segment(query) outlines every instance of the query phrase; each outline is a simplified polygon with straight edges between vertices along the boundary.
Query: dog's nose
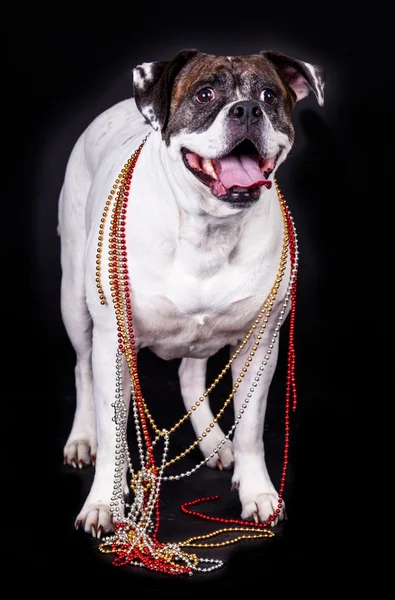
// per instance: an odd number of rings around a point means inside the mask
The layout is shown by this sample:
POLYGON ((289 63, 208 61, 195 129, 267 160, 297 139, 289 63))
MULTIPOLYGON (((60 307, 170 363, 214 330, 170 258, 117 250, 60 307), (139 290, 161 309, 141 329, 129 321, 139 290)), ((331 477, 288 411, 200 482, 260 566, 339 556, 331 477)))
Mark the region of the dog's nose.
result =
POLYGON ((257 122, 262 116, 262 110, 258 102, 254 101, 241 101, 234 104, 229 110, 229 117, 235 120, 240 124, 252 124, 257 122))

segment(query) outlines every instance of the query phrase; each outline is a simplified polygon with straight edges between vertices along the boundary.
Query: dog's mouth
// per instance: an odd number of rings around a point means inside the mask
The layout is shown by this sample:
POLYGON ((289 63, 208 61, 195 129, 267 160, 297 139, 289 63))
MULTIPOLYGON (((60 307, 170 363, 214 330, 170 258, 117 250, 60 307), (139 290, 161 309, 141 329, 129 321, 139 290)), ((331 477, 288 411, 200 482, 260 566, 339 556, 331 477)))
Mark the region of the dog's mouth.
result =
POLYGON ((189 170, 204 184, 210 188, 213 195, 222 200, 234 202, 249 202, 257 200, 260 196, 262 185, 271 188, 272 182, 269 178, 275 167, 278 156, 270 157, 264 157, 260 155, 253 143, 247 139, 240 143, 228 154, 222 157, 213 159, 205 158, 183 147, 182 151, 184 162, 189 170))

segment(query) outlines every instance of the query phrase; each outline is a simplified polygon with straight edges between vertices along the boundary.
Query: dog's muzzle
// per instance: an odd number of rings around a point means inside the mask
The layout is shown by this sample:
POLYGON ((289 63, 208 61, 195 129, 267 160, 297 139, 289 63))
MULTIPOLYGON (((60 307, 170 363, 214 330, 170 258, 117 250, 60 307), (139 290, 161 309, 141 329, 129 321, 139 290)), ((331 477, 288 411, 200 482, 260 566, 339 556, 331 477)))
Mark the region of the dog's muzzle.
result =
POLYGON ((182 150, 185 165, 202 183, 209 187, 213 195, 223 201, 236 202, 256 201, 260 196, 263 185, 269 189, 273 184, 269 178, 275 167, 279 155, 269 157, 261 155, 253 141, 258 139, 262 134, 264 115, 260 104, 255 101, 240 101, 235 103, 229 108, 226 119, 231 137, 235 141, 231 152, 217 158, 206 158, 195 153, 186 148, 182 150))

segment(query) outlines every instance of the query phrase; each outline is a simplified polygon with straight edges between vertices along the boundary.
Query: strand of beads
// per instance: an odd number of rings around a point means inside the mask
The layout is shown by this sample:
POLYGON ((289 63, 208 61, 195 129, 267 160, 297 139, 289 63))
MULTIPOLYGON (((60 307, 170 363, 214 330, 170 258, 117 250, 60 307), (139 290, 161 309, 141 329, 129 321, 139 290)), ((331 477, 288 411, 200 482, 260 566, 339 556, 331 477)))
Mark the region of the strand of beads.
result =
MULTIPOLYGON (((177 544, 181 547, 212 548, 216 548, 237 543, 243 540, 259 539, 265 537, 267 538, 274 537, 274 532, 267 530, 252 535, 250 527, 238 527, 236 528, 226 528, 215 531, 205 535, 195 536, 191 537, 184 541, 177 544), (208 543, 207 542, 199 543, 203 540, 211 539, 219 535, 232 533, 236 532, 245 534, 248 533, 248 535, 240 535, 234 538, 220 542, 208 543)), ((209 499, 201 499, 201 501, 209 499)))
POLYGON ((285 202, 284 198, 276 181, 276 187, 279 198, 284 204, 288 228, 292 233, 290 246, 289 250, 292 270, 292 274, 294 281, 290 291, 291 295, 291 305, 289 331, 289 337, 288 358, 287 371, 286 392, 288 398, 292 393, 293 401, 292 408, 295 412, 297 404, 297 397, 295 371, 295 356, 294 335, 295 325, 296 303, 296 290, 298 266, 298 256, 297 237, 294 222, 289 209, 285 202))
MULTIPOLYGON (((274 330, 269 346, 247 395, 242 404, 239 412, 236 416, 234 423, 228 432, 211 453, 197 465, 193 469, 181 474, 165 476, 165 479, 171 480, 173 479, 177 480, 185 476, 189 476, 215 456, 233 433, 254 393, 257 388, 260 379, 269 360, 285 316, 289 301, 292 301, 291 313, 290 336, 288 366, 286 393, 286 415, 285 419, 286 435, 288 436, 289 430, 289 406, 291 391, 290 381, 292 376, 294 382, 295 364, 294 344, 293 342, 294 332, 295 310, 294 312, 297 279, 298 263, 297 236, 293 220, 283 198, 282 198, 286 211, 291 253, 291 273, 287 291, 280 312, 279 318, 274 330)), ((284 452, 285 450, 284 462, 285 468, 288 463, 288 447, 289 437, 286 437, 284 452)), ((293 386, 292 391, 294 395, 294 406, 296 402, 296 390, 293 386)), ((282 478, 285 482, 286 469, 283 468, 282 478)))
MULTIPOLYGON (((112 214, 110 230, 109 269, 113 300, 117 317, 120 348, 125 354, 131 378, 134 383, 139 402, 143 405, 146 416, 158 436, 161 432, 154 422, 148 410, 141 392, 138 375, 131 303, 131 298, 128 277, 126 237, 126 218, 128 199, 132 176, 138 157, 145 142, 145 139, 138 149, 127 162, 118 177, 119 188, 112 214)), ((267 299, 257 318, 242 342, 218 377, 210 387, 188 412, 170 429, 169 434, 175 431, 210 392, 219 381, 250 338, 254 330, 263 318, 263 324, 253 344, 248 358, 230 394, 217 415, 202 434, 185 450, 176 457, 170 460, 166 466, 170 466, 190 452, 201 440, 209 434, 233 397, 251 363, 266 326, 287 264, 288 234, 287 222, 284 202, 279 197, 283 218, 284 236, 280 262, 275 282, 267 299)), ((148 431, 145 423, 143 423, 143 431, 146 443, 148 431)), ((152 452, 148 445, 148 452, 152 452)), ((145 417, 140 416, 145 422, 145 417)))
MULTIPOLYGON (((210 455, 189 471, 175 475, 165 476, 165 479, 178 479, 189 476, 202 466, 220 450, 237 426, 258 385, 259 380, 269 359, 285 315, 287 314, 288 302, 292 301, 291 312, 292 319, 290 324, 286 391, 285 406, 285 432, 283 460, 277 507, 273 514, 264 523, 250 523, 251 527, 263 528, 273 522, 280 513, 283 501, 283 495, 287 473, 289 449, 290 413, 291 394, 293 394, 294 408, 296 404, 296 390, 292 383, 295 373, 294 332, 296 287, 298 268, 298 251, 296 230, 293 219, 287 206, 287 220, 290 242, 291 272, 288 288, 281 308, 279 317, 267 352, 258 370, 257 374, 236 418, 234 423, 228 432, 210 455)), ((210 516, 189 509, 188 507, 202 502, 219 498, 215 496, 210 498, 199 498, 181 505, 181 510, 187 514, 197 516, 202 519, 231 524, 245 525, 245 521, 237 519, 225 519, 210 516)))
POLYGON ((115 458, 115 467, 113 491, 110 503, 110 509, 112 513, 114 521, 121 521, 123 517, 123 510, 120 509, 125 503, 123 491, 123 479, 126 457, 128 456, 128 464, 130 472, 134 477, 134 473, 128 449, 127 436, 127 425, 128 413, 123 398, 122 371, 122 356, 118 348, 116 358, 116 378, 115 401, 112 405, 114 408, 114 416, 112 420, 115 422, 116 435, 115 458))
MULTIPOLYGON (((126 236, 126 216, 128 199, 131 181, 134 168, 147 137, 125 165, 117 179, 119 189, 113 212, 110 231, 113 235, 110 240, 110 259, 109 270, 112 281, 112 292, 118 324, 118 336, 120 340, 120 348, 125 354, 131 378, 134 382, 139 398, 139 402, 143 404, 146 417, 157 435, 161 436, 161 431, 156 425, 146 405, 141 393, 136 361, 137 355, 135 347, 130 292, 128 278, 126 236), (118 237, 115 233, 119 224, 118 237)), ((173 464, 188 454, 205 437, 213 430, 215 424, 223 414, 225 409, 230 403, 251 363, 266 327, 287 263, 288 235, 285 200, 279 197, 283 218, 284 232, 280 263, 275 282, 265 303, 244 339, 217 378, 185 415, 169 430, 169 434, 173 433, 192 413, 204 400, 219 382, 250 338, 258 324, 263 321, 261 328, 253 343, 251 351, 239 376, 235 382, 231 392, 213 421, 190 446, 177 456, 170 460, 166 466, 173 464)), ((146 427, 143 427, 145 438, 147 434, 146 427)))
POLYGON ((188 555, 176 545, 165 545, 160 543, 157 538, 159 523, 159 493, 168 446, 168 433, 163 430, 161 434, 165 442, 162 464, 159 470, 155 465, 147 426, 135 359, 134 339, 127 265, 126 260, 126 210, 132 174, 143 143, 122 170, 118 178, 118 190, 112 213, 109 241, 109 276, 112 296, 117 320, 118 340, 118 349, 116 367, 116 400, 114 404, 116 431, 115 479, 111 505, 114 521, 117 521, 114 535, 106 539, 100 547, 102 552, 113 552, 117 554, 114 564, 120 565, 126 563, 143 566, 153 570, 177 574, 191 572, 191 569, 209 571, 222 565, 222 561, 203 559, 203 562, 211 562, 213 566, 204 568, 198 567, 199 559, 194 555, 188 555), (127 423, 127 411, 122 395, 122 369, 120 353, 125 355, 131 377, 133 400, 133 407, 141 465, 141 469, 137 476, 133 476, 135 499, 126 520, 120 507, 124 504, 122 494, 122 468, 126 457, 131 468, 126 439, 127 423), (144 445, 148 458, 144 459, 144 445))
MULTIPOLYGON (((188 542, 199 547, 216 547, 244 539, 250 536, 239 536, 233 540, 207 544, 195 544, 199 537, 177 544, 162 544, 156 539, 159 523, 159 497, 161 482, 165 479, 178 479, 182 476, 189 475, 208 459, 199 464, 194 470, 178 476, 163 477, 163 469, 186 455, 213 427, 213 422, 191 447, 174 459, 166 463, 169 435, 191 415, 191 410, 168 432, 157 428, 142 397, 137 368, 127 264, 126 233, 126 211, 132 174, 138 157, 145 141, 140 146, 122 170, 111 193, 112 198, 118 187, 110 228, 109 274, 118 328, 119 350, 125 354, 132 384, 133 406, 141 466, 140 473, 134 475, 126 440, 127 411, 119 392, 114 406, 117 431, 115 480, 114 484, 113 505, 119 506, 121 499, 122 466, 126 458, 132 475, 132 487, 135 493, 135 500, 126 519, 116 524, 116 534, 101 545, 102 552, 114 552, 119 555, 113 564, 134 564, 169 573, 178 574, 195 570, 208 571, 221 566, 222 562, 209 559, 199 559, 194 555, 185 555, 180 548, 188 542), (152 450, 160 437, 164 437, 165 445, 160 468, 156 468, 152 450), (158 436, 153 443, 150 438, 146 418, 150 423, 158 436), (210 568, 201 568, 197 566, 198 561, 215 563, 210 568), (144 455, 144 444, 146 449, 146 459, 144 455)), ((218 382, 251 336, 256 326, 263 320, 263 327, 254 342, 252 352, 226 403, 214 420, 216 422, 233 396, 250 364, 267 322, 286 266, 288 245, 289 240, 292 273, 288 291, 272 341, 265 356, 264 367, 269 359, 290 296, 295 297, 294 282, 296 275, 295 262, 297 258, 296 236, 289 210, 276 183, 278 195, 283 214, 284 230, 284 242, 278 274, 270 295, 254 324, 238 349, 220 375, 192 408, 196 409, 218 382)), ((289 400, 292 391, 294 398, 294 408, 296 404, 294 369, 293 318, 290 333, 286 404, 286 435, 282 483, 280 487, 278 508, 267 522, 274 520, 280 512, 288 453, 289 427, 289 400)), ((109 207, 110 195, 103 216, 99 238, 97 262, 97 281, 102 303, 104 294, 100 278, 100 264, 104 225, 109 207)), ((246 398, 231 430, 215 451, 224 443, 240 420, 248 402, 246 398)), ((222 520, 191 511, 183 505, 183 510, 213 520, 222 520)), ((251 395, 262 374, 259 370, 252 387, 251 395)), ((118 381, 122 374, 117 356, 118 381)), ((267 537, 268 531, 261 531, 259 537, 267 537)), ((246 523, 238 520, 223 520, 229 522, 246 523)), ((291 313, 294 317, 294 301, 291 313)), ((120 511, 113 514, 121 517, 120 511)), ((231 531, 240 531, 234 527, 231 531)))
MULTIPOLYGON (((214 423, 218 422, 237 391, 247 371, 251 364, 256 351, 266 328, 275 300, 278 290, 286 269, 289 239, 289 230, 286 213, 286 208, 285 201, 279 197, 283 218, 284 235, 280 261, 275 282, 264 305, 261 309, 258 315, 247 334, 226 365, 220 374, 187 413, 170 429, 169 433, 174 432, 185 420, 191 416, 193 410, 196 410, 218 383, 240 353, 258 325, 262 322, 261 327, 253 342, 251 350, 247 359, 239 375, 233 385, 231 392, 222 407, 212 421, 195 441, 186 449, 177 456, 167 462, 166 466, 170 466, 187 455, 191 450, 197 446, 199 442, 211 432, 214 427, 214 423)), ((156 434, 160 436, 160 431, 148 409, 143 398, 142 399, 145 409, 145 413, 156 434)), ((271 353, 270 347, 266 352, 271 353)))
MULTIPOLYGON (((130 187, 134 169, 141 151, 147 138, 145 138, 136 151, 127 162, 119 175, 119 189, 112 212, 109 240, 109 276, 111 291, 117 323, 117 329, 119 349, 125 356, 133 387, 135 391, 138 407, 142 401, 141 389, 137 370, 135 342, 132 317, 131 298, 127 260, 126 233, 126 218, 130 187)), ((143 436, 149 457, 149 463, 154 464, 147 424, 144 413, 139 411, 143 436)))
MULTIPOLYGON (((242 369, 233 386, 230 394, 214 419, 191 446, 178 456, 171 460, 166 466, 170 465, 182 458, 194 448, 202 439, 208 435, 231 401, 234 395, 237 391, 251 363, 267 325, 275 300, 277 293, 284 275, 287 263, 288 247, 289 242, 288 235, 288 228, 285 201, 279 197, 283 220, 283 227, 284 233, 280 261, 275 281, 271 290, 265 303, 258 313, 257 317, 243 340, 221 372, 211 385, 195 403, 191 408, 168 432, 173 433, 185 420, 189 418, 216 386, 223 377, 253 334, 258 325, 262 322, 261 327, 253 342, 251 350, 243 368, 242 369)), ((146 405, 145 406, 145 413, 153 429, 157 435, 160 435, 160 431, 155 422, 146 405)))
MULTIPOLYGON (((229 533, 238 531, 248 532, 252 527, 259 528, 264 528, 279 512, 282 500, 279 503, 278 509, 268 521, 264 523, 252 523, 245 527, 245 522, 237 519, 223 519, 216 517, 211 517, 200 512, 191 510, 187 507, 198 503, 218 498, 217 496, 210 498, 201 498, 188 503, 184 503, 181 507, 183 512, 209 520, 222 522, 228 525, 233 524, 244 525, 244 528, 228 528, 207 535, 209 536, 201 536, 179 543, 180 547, 190 546, 197 547, 218 547, 232 544, 245 539, 255 539, 258 537, 271 537, 274 533, 264 529, 257 535, 243 535, 223 542, 207 543, 197 543, 198 540, 204 540, 209 537, 225 532, 229 533)), ((240 420, 249 401, 256 388, 260 377, 270 357, 271 352, 277 339, 279 330, 283 320, 289 300, 295 297, 295 290, 297 271, 297 260, 298 256, 297 247, 297 239, 292 217, 288 210, 288 222, 291 251, 291 274, 288 288, 280 313, 279 319, 275 328, 272 339, 267 352, 251 388, 231 430, 227 436, 232 432, 240 420)), ((190 475, 207 461, 209 456, 190 471, 179 475, 173 476, 163 477, 163 479, 177 479, 181 477, 190 475)), ((289 364, 292 364, 292 372, 294 372, 294 353, 291 354, 293 338, 293 328, 290 331, 290 338, 289 353, 291 357, 289 364)), ((284 464, 285 468, 282 480, 285 480, 287 460, 288 440, 286 439, 284 451, 284 464)), ((161 437, 158 435, 153 442, 153 447, 161 437)), ((289 401, 287 403, 286 415, 289 415, 289 401)), ((225 438, 217 448, 217 451, 225 441, 225 438)), ((215 566, 211 568, 219 568, 215 566)))
MULTIPOLYGON (((209 572, 224 565, 222 560, 199 558, 194 554, 189 554, 182 550, 180 544, 174 543, 165 544, 158 541, 157 534, 159 519, 158 502, 169 443, 169 433, 163 429, 164 448, 160 468, 147 468, 143 459, 141 468, 134 481, 134 488, 135 498, 128 515, 116 522, 114 535, 105 538, 99 548, 102 553, 113 553, 117 555, 112 563, 117 566, 128 564, 174 575, 187 574, 192 575, 193 571, 209 572), (200 567, 198 563, 211 563, 209 567, 200 567), (155 519, 152 517, 155 511, 155 519)), ((127 423, 123 417, 126 406, 122 410, 121 405, 123 401, 121 395, 117 400, 117 407, 115 419, 118 428, 122 430, 121 436, 127 427, 127 423)), ((138 406, 133 392, 134 413, 137 436, 141 440, 141 423, 138 413, 138 406)), ((117 359, 117 382, 122 378, 121 364, 117 359)), ((113 510, 113 515, 120 517, 120 513, 113 510)))

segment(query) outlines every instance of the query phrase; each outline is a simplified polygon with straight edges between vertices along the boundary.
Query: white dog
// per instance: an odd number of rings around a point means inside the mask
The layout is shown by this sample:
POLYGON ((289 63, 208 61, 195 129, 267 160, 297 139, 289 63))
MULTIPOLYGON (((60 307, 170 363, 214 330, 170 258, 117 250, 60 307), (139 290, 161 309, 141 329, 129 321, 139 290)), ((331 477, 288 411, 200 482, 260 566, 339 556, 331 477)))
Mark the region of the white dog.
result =
MULTIPOLYGON (((100 283, 97 279, 97 254, 99 230, 105 204, 119 172, 150 131, 132 176, 126 226, 127 254, 133 310, 136 350, 148 347, 163 360, 182 358, 179 373, 182 396, 208 467, 234 468, 232 483, 239 491, 242 518, 265 521, 278 506, 278 496, 267 470, 264 453, 263 430, 268 390, 277 361, 278 337, 246 410, 245 398, 267 353, 286 296, 290 273, 289 258, 251 368, 242 370, 251 351, 254 335, 236 356, 231 366, 233 381, 240 377, 240 385, 233 399, 235 414, 243 413, 232 439, 220 445, 225 436, 209 407, 208 397, 196 410, 190 410, 206 389, 205 375, 208 358, 229 344, 232 357, 257 317, 277 278, 284 236, 282 211, 274 181, 275 171, 285 159, 293 143, 294 132, 290 117, 293 105, 312 91, 322 106, 324 82, 322 69, 272 51, 247 56, 223 57, 188 50, 180 52, 173 60, 141 64, 133 70, 134 98, 122 101, 96 118, 77 141, 69 160, 58 207, 62 273, 61 304, 64 323, 77 357, 75 373, 77 403, 73 426, 64 449, 64 462, 75 467, 96 464, 92 487, 75 523, 98 537, 114 528, 109 505, 113 489, 115 440, 112 404, 114 400, 117 327, 107 267, 110 215, 104 228, 100 283), (210 425, 210 433, 202 436, 210 425)), ((124 394, 127 405, 130 397, 130 382, 126 379, 124 394)), ((284 503, 274 522, 284 517, 284 503)), ((128 489, 125 472, 123 487, 128 489)))

